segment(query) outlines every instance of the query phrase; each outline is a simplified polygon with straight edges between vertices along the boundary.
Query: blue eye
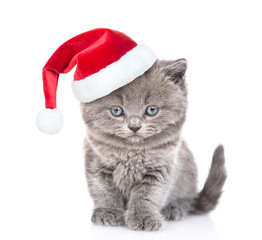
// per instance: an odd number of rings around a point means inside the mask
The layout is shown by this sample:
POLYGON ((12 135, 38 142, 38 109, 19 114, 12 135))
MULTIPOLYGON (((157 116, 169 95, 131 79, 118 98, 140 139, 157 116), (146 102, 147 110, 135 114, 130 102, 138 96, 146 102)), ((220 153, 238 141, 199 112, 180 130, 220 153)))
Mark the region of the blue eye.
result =
POLYGON ((119 116, 123 115, 123 109, 120 107, 111 107, 111 109, 110 110, 113 115, 118 117, 119 116))
POLYGON ((159 108, 155 106, 151 106, 147 108, 146 109, 146 114, 149 116, 153 116, 157 114, 159 110, 159 108))

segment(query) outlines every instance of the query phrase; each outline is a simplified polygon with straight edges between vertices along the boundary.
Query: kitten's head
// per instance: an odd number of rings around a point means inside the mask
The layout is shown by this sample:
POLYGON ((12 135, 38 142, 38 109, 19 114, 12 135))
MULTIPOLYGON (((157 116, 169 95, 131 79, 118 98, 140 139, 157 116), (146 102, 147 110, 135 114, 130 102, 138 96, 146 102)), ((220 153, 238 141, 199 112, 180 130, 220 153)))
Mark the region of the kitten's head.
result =
POLYGON ((83 118, 88 130, 89 134, 101 140, 119 142, 122 144, 143 144, 155 142, 155 143, 169 141, 178 135, 185 120, 187 105, 187 92, 185 84, 185 74, 187 66, 185 58, 174 61, 158 61, 145 73, 127 85, 118 89, 106 96, 90 103, 82 103, 81 107, 83 118))

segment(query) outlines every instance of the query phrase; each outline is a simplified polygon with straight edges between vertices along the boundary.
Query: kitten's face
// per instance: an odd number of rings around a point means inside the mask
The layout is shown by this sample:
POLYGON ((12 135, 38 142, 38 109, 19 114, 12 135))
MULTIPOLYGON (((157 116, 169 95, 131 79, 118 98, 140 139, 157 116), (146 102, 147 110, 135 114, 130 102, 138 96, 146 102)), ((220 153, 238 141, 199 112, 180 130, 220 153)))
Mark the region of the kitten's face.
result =
POLYGON ((167 138, 179 131, 183 124, 185 119, 185 114, 187 106, 186 95, 186 90, 184 80, 184 75, 186 68, 186 63, 184 59, 171 62, 163 61, 158 61, 144 74, 129 84, 121 88, 102 98, 90 103, 81 104, 83 117, 88 129, 88 133, 101 137, 101 141, 103 137, 110 138, 115 141, 119 140, 126 143, 142 143, 148 141, 156 141, 161 138, 167 138))

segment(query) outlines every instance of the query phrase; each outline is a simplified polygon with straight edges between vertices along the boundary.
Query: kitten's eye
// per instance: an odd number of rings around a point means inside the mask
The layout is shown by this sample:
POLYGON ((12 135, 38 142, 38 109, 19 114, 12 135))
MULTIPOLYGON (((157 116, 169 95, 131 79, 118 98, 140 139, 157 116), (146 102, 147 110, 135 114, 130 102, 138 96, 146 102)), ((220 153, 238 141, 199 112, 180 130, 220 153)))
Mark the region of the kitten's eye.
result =
POLYGON ((123 115, 123 109, 120 107, 111 107, 111 109, 110 110, 113 115, 118 117, 119 116, 123 115))
POLYGON ((146 109, 146 113, 148 116, 152 116, 157 114, 159 110, 159 108, 155 106, 151 106, 146 109))

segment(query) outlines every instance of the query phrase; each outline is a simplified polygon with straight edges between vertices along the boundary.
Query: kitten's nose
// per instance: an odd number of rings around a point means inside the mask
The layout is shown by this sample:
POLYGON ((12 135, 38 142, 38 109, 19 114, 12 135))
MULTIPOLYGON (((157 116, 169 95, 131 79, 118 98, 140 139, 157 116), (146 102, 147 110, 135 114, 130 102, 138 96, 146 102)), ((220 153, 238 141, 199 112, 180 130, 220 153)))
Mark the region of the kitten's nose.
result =
POLYGON ((135 133, 142 127, 128 127, 135 133))
POLYGON ((134 132, 135 133, 142 127, 141 122, 141 120, 139 116, 130 116, 128 119, 128 128, 134 132))

